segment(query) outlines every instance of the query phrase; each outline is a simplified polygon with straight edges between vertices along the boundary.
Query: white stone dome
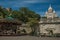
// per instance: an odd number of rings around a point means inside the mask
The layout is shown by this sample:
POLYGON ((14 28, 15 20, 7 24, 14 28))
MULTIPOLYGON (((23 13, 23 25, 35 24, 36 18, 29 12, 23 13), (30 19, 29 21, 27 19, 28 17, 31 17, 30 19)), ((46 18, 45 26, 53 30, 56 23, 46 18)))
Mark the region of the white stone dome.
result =
POLYGON ((48 9, 49 11, 51 9, 52 10, 51 4, 48 9))
POLYGON ((47 14, 47 10, 45 13, 47 14))
POLYGON ((55 13, 55 11, 52 12, 55 13))

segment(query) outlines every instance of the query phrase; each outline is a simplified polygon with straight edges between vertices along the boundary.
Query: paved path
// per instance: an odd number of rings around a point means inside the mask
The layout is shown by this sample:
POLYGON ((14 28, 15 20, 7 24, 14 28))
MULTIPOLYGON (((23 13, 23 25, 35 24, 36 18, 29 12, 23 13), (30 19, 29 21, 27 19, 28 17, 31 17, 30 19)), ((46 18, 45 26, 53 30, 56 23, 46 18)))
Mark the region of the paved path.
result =
POLYGON ((6 36, 0 36, 0 40, 60 40, 60 38, 58 37, 41 37, 29 36, 13 36, 15 37, 8 36, 10 37, 6 36))

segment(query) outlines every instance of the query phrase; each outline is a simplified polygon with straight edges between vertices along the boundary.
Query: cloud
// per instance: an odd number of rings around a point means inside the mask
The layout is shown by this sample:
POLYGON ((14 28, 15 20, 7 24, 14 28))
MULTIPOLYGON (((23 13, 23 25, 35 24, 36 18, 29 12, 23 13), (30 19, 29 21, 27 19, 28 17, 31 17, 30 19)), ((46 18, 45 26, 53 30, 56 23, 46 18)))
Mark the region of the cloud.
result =
POLYGON ((30 6, 31 4, 40 3, 44 3, 50 1, 48 0, 0 0, 0 5, 6 5, 11 6, 9 5, 16 7, 22 6, 20 7, 25 6, 30 6))
POLYGON ((26 0, 22 2, 29 3, 39 3, 48 2, 48 0, 26 0))
POLYGON ((10 3, 12 4, 16 7, 17 7, 21 6, 19 7, 26 6, 31 6, 31 5, 36 3, 40 3, 49 2, 45 0, 24 0, 20 1, 22 0, 18 1, 20 0, 13 2, 10 3))

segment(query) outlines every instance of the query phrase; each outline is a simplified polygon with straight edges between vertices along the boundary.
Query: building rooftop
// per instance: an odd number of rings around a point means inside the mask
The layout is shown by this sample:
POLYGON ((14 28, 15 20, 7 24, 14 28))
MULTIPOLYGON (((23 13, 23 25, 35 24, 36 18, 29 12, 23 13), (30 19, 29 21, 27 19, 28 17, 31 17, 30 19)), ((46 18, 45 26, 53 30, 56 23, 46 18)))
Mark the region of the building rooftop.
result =
POLYGON ((15 24, 19 25, 23 22, 20 21, 15 19, 14 20, 10 20, 3 18, 5 19, 0 19, 0 25, 1 23, 10 24, 14 24, 17 25, 15 24))

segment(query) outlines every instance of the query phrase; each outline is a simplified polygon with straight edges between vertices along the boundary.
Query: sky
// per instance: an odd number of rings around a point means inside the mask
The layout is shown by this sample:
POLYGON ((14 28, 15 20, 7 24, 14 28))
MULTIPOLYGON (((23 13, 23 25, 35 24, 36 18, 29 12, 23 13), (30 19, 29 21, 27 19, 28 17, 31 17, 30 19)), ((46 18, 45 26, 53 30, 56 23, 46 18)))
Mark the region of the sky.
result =
POLYGON ((60 16, 60 0, 0 0, 0 6, 4 7, 5 8, 13 8, 11 9, 16 10, 22 7, 28 7, 29 9, 34 11, 42 16, 44 16, 45 12, 48 10, 50 3, 53 9, 54 10, 55 10, 57 15, 60 16))

